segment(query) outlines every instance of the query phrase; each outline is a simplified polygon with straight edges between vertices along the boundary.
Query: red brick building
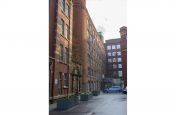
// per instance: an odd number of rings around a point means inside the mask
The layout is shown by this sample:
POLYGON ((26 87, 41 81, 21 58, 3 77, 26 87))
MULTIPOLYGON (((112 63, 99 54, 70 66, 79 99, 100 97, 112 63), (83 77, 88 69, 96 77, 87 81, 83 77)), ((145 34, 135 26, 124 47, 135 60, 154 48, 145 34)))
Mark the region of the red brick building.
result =
POLYGON ((63 96, 65 96, 72 92, 70 83, 72 78, 71 74, 72 68, 71 69, 72 44, 72 18, 73 14, 72 1, 70 0, 49 0, 49 63, 49 94, 50 100, 57 99, 63 96))
POLYGON ((120 28, 121 41, 121 45, 122 51, 121 49, 122 53, 122 64, 123 68, 122 69, 123 75, 122 79, 123 77, 124 87, 128 86, 127 85, 127 27, 124 26, 120 28))
POLYGON ((127 28, 125 27, 121 27, 120 30, 121 38, 116 39, 112 39, 106 40, 105 46, 106 48, 106 77, 105 75, 106 80, 104 82, 110 83, 110 85, 114 84, 117 85, 121 85, 122 87, 126 87, 127 85, 127 28))
POLYGON ((86 0, 74 0, 73 3, 73 50, 73 55, 72 59, 73 61, 81 66, 81 91, 84 92, 90 92, 96 90, 100 90, 100 89, 102 78, 104 75, 104 68, 105 66, 103 60, 104 62, 105 56, 105 52, 103 43, 104 39, 101 33, 98 33, 89 15, 88 11, 86 7, 86 0))

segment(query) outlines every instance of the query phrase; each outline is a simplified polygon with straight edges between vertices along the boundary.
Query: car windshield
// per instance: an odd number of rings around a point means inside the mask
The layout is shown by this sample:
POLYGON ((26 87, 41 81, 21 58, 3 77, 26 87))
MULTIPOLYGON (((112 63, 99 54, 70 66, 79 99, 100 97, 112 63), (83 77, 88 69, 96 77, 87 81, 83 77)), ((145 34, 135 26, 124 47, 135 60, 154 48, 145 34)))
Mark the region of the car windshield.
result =
POLYGON ((120 88, 120 86, 112 86, 112 88, 120 88))

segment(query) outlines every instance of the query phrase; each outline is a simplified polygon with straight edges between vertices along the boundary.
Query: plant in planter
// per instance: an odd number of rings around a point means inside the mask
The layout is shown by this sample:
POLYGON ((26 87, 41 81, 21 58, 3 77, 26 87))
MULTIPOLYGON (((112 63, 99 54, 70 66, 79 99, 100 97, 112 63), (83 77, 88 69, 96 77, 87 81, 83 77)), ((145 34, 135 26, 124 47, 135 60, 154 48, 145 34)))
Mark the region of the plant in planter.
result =
POLYGON ((91 99, 92 97, 92 92, 88 92, 88 98, 91 99))
POLYGON ((79 101, 77 96, 73 95, 74 94, 69 94, 69 95, 65 97, 58 100, 57 105, 58 110, 64 110, 69 109, 69 108, 74 106, 74 105, 78 104, 79 101))
POLYGON ((88 93, 82 93, 81 96, 81 101, 87 101, 92 98, 92 93, 90 92, 86 92, 88 93))
POLYGON ((93 91, 93 96, 98 96, 100 93, 100 91, 93 91))
POLYGON ((82 93, 81 96, 81 101, 88 101, 88 94, 86 93, 82 93))

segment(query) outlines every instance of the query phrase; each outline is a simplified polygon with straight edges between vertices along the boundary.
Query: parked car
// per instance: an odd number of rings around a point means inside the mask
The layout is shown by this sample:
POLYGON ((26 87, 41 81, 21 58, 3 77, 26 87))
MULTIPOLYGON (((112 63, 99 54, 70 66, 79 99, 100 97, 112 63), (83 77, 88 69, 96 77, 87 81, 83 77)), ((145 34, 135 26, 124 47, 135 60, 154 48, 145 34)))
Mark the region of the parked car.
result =
POLYGON ((106 93, 117 93, 122 91, 122 88, 119 86, 113 86, 109 88, 107 88, 103 91, 106 93))
POLYGON ((125 94, 127 94, 127 87, 124 89, 123 89, 122 93, 125 94))

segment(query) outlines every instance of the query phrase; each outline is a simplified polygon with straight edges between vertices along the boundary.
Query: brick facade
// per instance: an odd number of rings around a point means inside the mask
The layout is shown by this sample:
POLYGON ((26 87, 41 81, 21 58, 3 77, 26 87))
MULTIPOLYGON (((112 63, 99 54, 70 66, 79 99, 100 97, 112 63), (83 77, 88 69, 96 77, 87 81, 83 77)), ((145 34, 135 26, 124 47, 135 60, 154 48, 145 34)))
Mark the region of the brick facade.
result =
POLYGON ((125 87, 127 86, 127 37, 127 28, 125 27, 121 27, 120 30, 121 38, 116 39, 112 39, 106 40, 105 46, 106 48, 106 78, 110 79, 110 83, 118 85, 122 85, 120 86, 125 87))
POLYGON ((72 79, 71 72, 71 68, 72 44, 72 24, 73 12, 72 1, 70 0, 49 0, 49 16, 50 14, 49 21, 49 49, 50 63, 54 64, 53 65, 49 67, 51 68, 49 72, 50 74, 50 79, 49 86, 50 86, 49 90, 50 94, 50 98, 55 99, 60 98, 58 97, 69 95, 67 94, 72 93, 70 89, 71 89, 71 85, 70 84, 72 79))
POLYGON ((103 36, 98 33, 90 17, 86 7, 86 1, 84 0, 74 0, 73 3, 73 60, 74 60, 82 66, 81 73, 82 73, 81 84, 81 91, 84 92, 90 92, 94 90, 100 90, 101 83, 102 77, 104 74, 104 66, 103 59, 105 58, 105 54, 103 42, 104 41, 103 36))

